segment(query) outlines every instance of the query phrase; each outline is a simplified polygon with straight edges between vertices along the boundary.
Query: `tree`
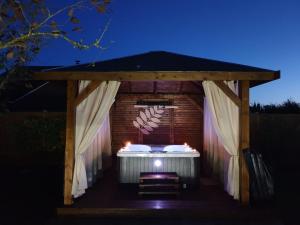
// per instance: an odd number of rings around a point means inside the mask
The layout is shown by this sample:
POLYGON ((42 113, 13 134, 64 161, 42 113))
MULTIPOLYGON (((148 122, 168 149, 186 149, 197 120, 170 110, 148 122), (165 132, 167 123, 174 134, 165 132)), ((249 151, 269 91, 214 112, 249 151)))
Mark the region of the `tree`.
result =
POLYGON ((292 113, 296 114, 300 113, 300 104, 291 99, 288 99, 281 104, 272 104, 262 105, 258 103, 254 103, 250 108, 250 111, 253 113, 272 113, 287 114, 292 113))
POLYGON ((103 37, 108 28, 108 22, 99 35, 92 43, 85 43, 84 40, 77 40, 73 38, 75 32, 79 32, 83 30, 81 23, 77 16, 79 10, 95 10, 101 14, 108 12, 109 8, 110 0, 78 0, 71 4, 52 12, 44 0, 2 0, 0 3, 0 73, 5 72, 5 76, 0 77, 0 98, 8 83, 21 74, 16 72, 17 68, 31 61, 38 53, 43 43, 50 39, 61 39, 75 48, 82 49, 97 48, 101 49, 103 37), (66 22, 62 23, 60 17, 64 17, 66 22))

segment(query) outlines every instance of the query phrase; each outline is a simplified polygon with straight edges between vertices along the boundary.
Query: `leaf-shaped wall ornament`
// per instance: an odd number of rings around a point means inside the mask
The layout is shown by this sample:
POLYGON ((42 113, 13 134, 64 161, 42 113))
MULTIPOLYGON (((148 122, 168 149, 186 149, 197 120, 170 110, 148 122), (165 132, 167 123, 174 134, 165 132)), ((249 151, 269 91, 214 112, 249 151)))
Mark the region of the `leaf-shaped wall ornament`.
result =
POLYGON ((142 128, 140 129, 143 134, 149 135, 150 133, 145 129, 142 128))
POLYGON ((157 128, 159 126, 154 122, 150 121, 149 120, 148 125, 154 128, 157 128))
POLYGON ((136 120, 141 126, 144 126, 143 120, 139 117, 137 117, 136 120))
POLYGON ((153 108, 150 108, 150 112, 152 116, 153 114, 154 116, 155 112, 153 108))
POLYGON ((148 119, 147 118, 146 114, 142 111, 140 111, 140 118, 144 119, 142 120, 146 122, 147 122, 148 119))
POLYGON ((148 131, 153 131, 153 128, 147 125, 145 125, 144 128, 148 131))
POLYGON ((133 122, 133 125, 140 130, 143 134, 147 135, 151 134, 149 133, 155 130, 153 129, 159 127, 158 123, 162 122, 161 121, 161 120, 157 118, 161 118, 163 113, 164 113, 164 110, 162 110, 163 106, 162 107, 158 106, 154 106, 147 109, 147 108, 143 111, 139 111, 139 114, 133 122))
POLYGON ((158 106, 154 106, 154 111, 157 113, 161 114, 165 111, 163 110, 158 108, 158 106))
POLYGON ((140 128, 140 124, 134 120, 133 123, 134 126, 139 129, 140 128))
POLYGON ((157 118, 161 118, 163 116, 159 114, 154 114, 153 116, 157 118))
POLYGON ((151 122, 160 123, 160 120, 154 117, 150 119, 153 121, 151 122))
POLYGON ((145 109, 145 113, 148 119, 150 119, 151 118, 151 114, 149 110, 147 109, 145 109))

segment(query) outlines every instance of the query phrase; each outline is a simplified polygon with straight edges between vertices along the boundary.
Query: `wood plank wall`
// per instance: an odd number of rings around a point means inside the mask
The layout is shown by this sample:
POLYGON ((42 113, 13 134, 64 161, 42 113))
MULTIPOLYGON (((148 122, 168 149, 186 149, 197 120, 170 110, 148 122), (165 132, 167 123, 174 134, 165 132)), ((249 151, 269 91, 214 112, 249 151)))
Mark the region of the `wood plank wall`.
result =
POLYGON ((186 141, 191 147, 198 149, 202 154, 203 142, 203 109, 203 95, 196 95, 192 97, 199 99, 198 103, 200 106, 195 105, 188 95, 178 94, 133 94, 119 94, 111 110, 112 132, 112 150, 114 155, 128 140, 133 143, 150 144, 182 144, 186 141), (177 109, 167 109, 164 113, 159 128, 157 128, 149 135, 144 135, 140 133, 138 129, 134 127, 132 122, 139 114, 139 108, 133 108, 137 100, 142 99, 154 99, 156 98, 164 98, 171 99, 174 105, 180 107, 177 109))

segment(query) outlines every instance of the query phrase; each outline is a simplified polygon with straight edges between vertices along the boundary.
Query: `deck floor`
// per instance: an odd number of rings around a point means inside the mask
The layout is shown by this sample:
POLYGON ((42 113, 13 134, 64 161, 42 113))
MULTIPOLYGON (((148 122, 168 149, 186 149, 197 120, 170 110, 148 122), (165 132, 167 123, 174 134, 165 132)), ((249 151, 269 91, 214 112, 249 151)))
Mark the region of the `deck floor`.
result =
POLYGON ((174 218, 178 217, 183 218, 196 218, 243 219, 258 220, 275 219, 274 212, 272 207, 243 207, 223 190, 222 187, 208 179, 200 179, 200 183, 198 187, 193 189, 186 189, 182 190, 179 196, 138 196, 138 185, 119 185, 116 170, 112 170, 105 173, 103 177, 92 187, 88 189, 85 195, 75 200, 74 204, 70 207, 58 208, 58 215, 67 216, 125 217, 138 217, 142 218, 147 217, 169 217, 174 218))
POLYGON ((207 179, 199 179, 203 181, 197 187, 188 189, 182 189, 179 196, 138 196, 138 184, 118 184, 117 171, 111 170, 104 174, 103 178, 99 179, 95 185, 87 190, 86 194, 75 200, 75 203, 73 207, 78 208, 88 207, 93 208, 97 207, 114 208, 149 208, 153 209, 166 208, 170 209, 175 208, 190 208, 201 207, 214 204, 229 207, 238 207, 238 202, 233 200, 219 185, 207 179))

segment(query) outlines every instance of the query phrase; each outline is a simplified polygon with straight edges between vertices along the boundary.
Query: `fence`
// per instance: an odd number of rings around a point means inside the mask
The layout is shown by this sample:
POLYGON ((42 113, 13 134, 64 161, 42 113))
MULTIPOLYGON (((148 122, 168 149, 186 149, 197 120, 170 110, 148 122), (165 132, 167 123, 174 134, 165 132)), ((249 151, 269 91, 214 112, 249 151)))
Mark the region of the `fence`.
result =
POLYGON ((250 121, 250 143, 251 149, 255 150, 263 154, 264 159, 272 168, 277 169, 284 169, 288 170, 293 169, 297 169, 296 165, 297 165, 299 161, 300 151, 300 114, 251 114, 250 121))

